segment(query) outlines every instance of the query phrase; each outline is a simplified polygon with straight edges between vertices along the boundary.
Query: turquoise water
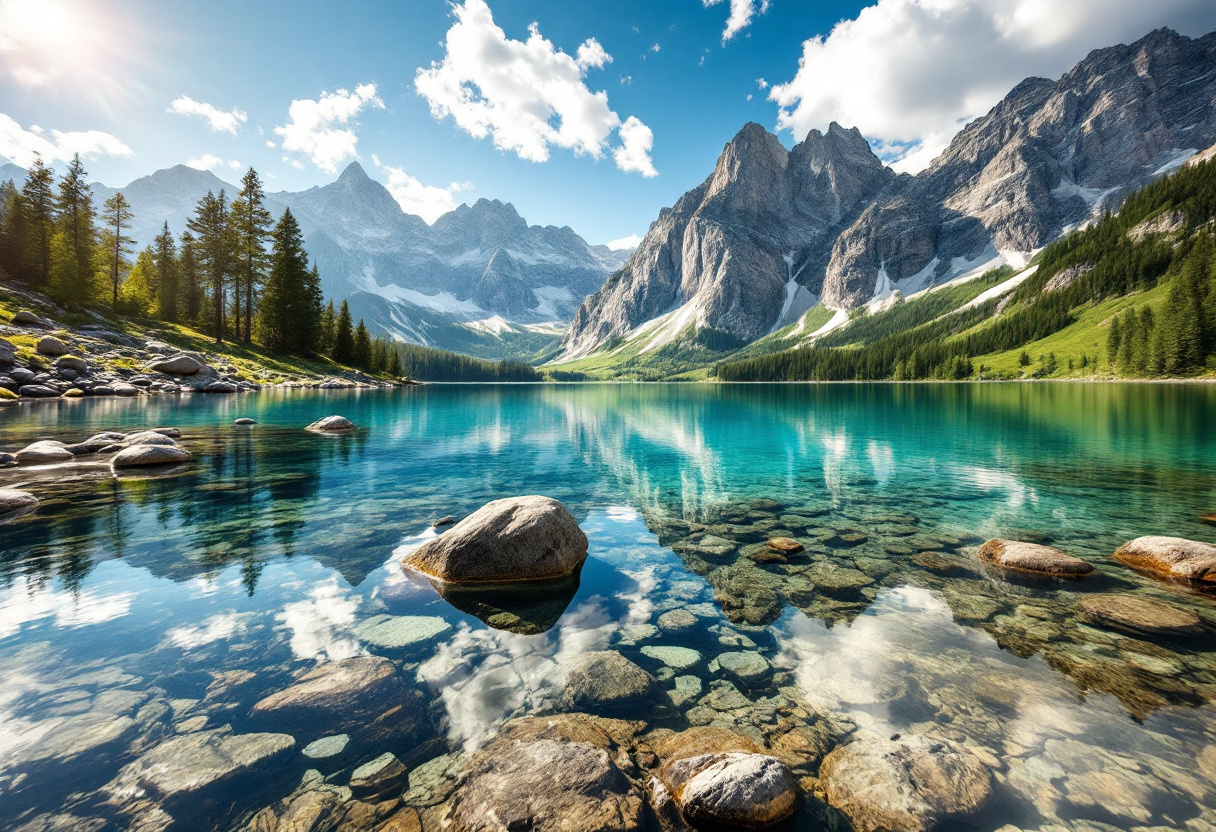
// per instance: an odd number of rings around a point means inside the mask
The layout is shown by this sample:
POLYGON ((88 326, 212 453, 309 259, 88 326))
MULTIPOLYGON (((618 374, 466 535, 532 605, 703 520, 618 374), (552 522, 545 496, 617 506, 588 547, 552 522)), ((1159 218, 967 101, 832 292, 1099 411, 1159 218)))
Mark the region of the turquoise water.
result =
MULTIPOLYGON (((234 731, 260 730, 250 706, 316 664, 368 654, 389 657, 419 693, 419 717, 407 735, 354 736, 350 750, 327 762, 292 752, 248 786, 172 807, 198 828, 227 828, 292 790, 307 768, 342 781, 353 766, 391 750, 411 768, 445 753, 474 751, 509 717, 563 711, 564 667, 582 652, 613 648, 654 674, 671 694, 640 717, 655 726, 728 725, 788 758, 811 787, 821 753, 856 732, 923 732, 969 746, 997 772, 997 794, 975 828, 1211 827, 1216 805, 1216 598, 1139 576, 1109 557, 1120 543, 1148 533, 1216 540, 1198 516, 1216 510, 1216 389, 1209 385, 644 385, 430 386, 400 390, 52 402, 0 410, 0 452, 46 437, 76 442, 100 430, 174 426, 195 461, 163 475, 115 478, 104 464, 0 471, 0 486, 24 487, 43 499, 37 510, 0 527, 0 827, 65 810, 117 829, 127 824, 104 790, 122 768, 173 733, 231 725, 234 731), (467 514, 491 499, 534 492, 560 499, 575 513, 592 544, 576 593, 534 608, 449 602, 398 568, 403 551, 429 537, 434 519, 467 514), (1134 592, 1196 611, 1205 635, 1184 640, 1122 633, 1083 623, 1073 609, 1088 593, 1134 592), (1012 581, 979 568, 973 545, 995 536, 1042 540, 1095 564, 1099 572, 1079 582, 1012 581), (437 632, 403 647, 378 645, 363 622, 387 614, 407 624, 428 616, 437 632), (718 654, 756 651, 773 667, 750 684, 720 668, 718 654), (807 550, 782 564, 750 559, 775 535, 796 537, 807 550), (351 437, 313 436, 300 428, 335 412, 361 428, 351 437), (661 614, 688 609, 699 623, 680 634, 655 627, 661 614), (830 738, 815 754, 789 752, 799 732, 830 738), (242 415, 259 421, 252 429, 231 426, 242 415)), ((284 728, 302 745, 342 728, 314 719, 284 728)), ((835 822, 830 810, 808 797, 797 824, 807 830, 835 822)))

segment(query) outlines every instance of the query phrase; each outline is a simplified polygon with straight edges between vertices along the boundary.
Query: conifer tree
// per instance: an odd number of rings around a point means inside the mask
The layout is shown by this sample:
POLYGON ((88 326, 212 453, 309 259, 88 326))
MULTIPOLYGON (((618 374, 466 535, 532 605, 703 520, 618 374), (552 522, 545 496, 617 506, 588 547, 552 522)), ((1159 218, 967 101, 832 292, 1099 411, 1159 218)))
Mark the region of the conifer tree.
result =
POLYGON ((52 283, 52 289, 57 298, 66 302, 85 303, 94 296, 96 274, 95 270, 96 236, 91 188, 87 181, 87 174, 77 153, 60 181, 55 205, 56 213, 56 234, 62 236, 56 270, 52 283))
POLYGON ((217 343, 222 343, 225 332, 225 288, 232 269, 232 234, 228 206, 225 193, 222 188, 218 196, 209 191, 199 202, 194 215, 188 220, 187 227, 197 238, 195 256, 203 281, 211 295, 212 327, 217 343))
POLYGON ((22 279, 23 257, 26 233, 25 228, 25 208, 23 196, 11 180, 0 184, 0 274, 7 280, 18 281, 22 279))
POLYGON ((370 368, 371 360, 371 341, 369 333, 362 318, 354 331, 354 348, 352 358, 352 364, 359 369, 366 370, 370 368))
POLYGON ((332 355, 336 331, 337 319, 332 298, 323 310, 320 325, 320 334, 317 351, 325 355, 332 355))
POLYGON ((196 255, 197 243, 190 231, 186 229, 180 238, 180 253, 178 259, 178 272, 181 313, 186 321, 193 324, 200 323, 203 315, 205 295, 202 285, 196 255))
POLYGON ((120 275, 125 273, 128 263, 126 257, 131 251, 130 245, 134 242, 125 232, 130 229, 132 216, 131 206, 121 191, 116 193, 103 204, 102 218, 105 230, 103 237, 110 261, 110 277, 112 288, 112 306, 117 309, 120 280, 120 275))
POLYGON ((385 339, 377 338, 372 341, 371 348, 371 354, 369 364, 370 371, 375 374, 382 374, 386 372, 387 368, 387 352, 385 339))
POLYGON ((265 208, 265 195, 261 181, 256 171, 251 166, 241 180, 242 187, 232 205, 231 215, 236 241, 236 254, 238 274, 234 284, 234 312, 238 334, 242 326, 241 293, 242 283, 244 288, 244 315, 242 340, 247 344, 251 342, 256 294, 265 277, 269 262, 266 245, 271 236, 273 220, 271 213, 265 208))
POLYGON ((321 310, 320 276, 317 270, 309 267, 301 230, 291 211, 286 209, 274 230, 269 272, 264 285, 259 313, 259 338, 270 350, 304 355, 314 352, 320 336, 321 310))
POLYGON ((388 349, 388 353, 387 374, 394 379, 400 378, 402 372, 400 354, 395 343, 390 343, 388 349))
POLYGON ((335 362, 346 365, 354 364, 354 337, 352 320, 347 301, 343 300, 340 306, 335 333, 334 344, 331 356, 335 362))
POLYGON ((126 314, 141 317, 147 317, 153 307, 153 294, 150 283, 155 270, 155 258, 153 249, 149 246, 142 250, 138 256, 135 265, 126 277, 121 286, 119 298, 115 303, 115 308, 126 314))
POLYGON ((176 243, 166 221, 153 243, 153 255, 157 285, 156 304, 156 317, 164 321, 172 323, 177 321, 180 298, 180 277, 177 259, 176 243))
POLYGON ((36 157, 29 170, 21 192, 23 200, 25 241, 22 247, 23 266, 20 275, 22 282, 44 290, 50 286, 52 240, 54 232, 54 181, 52 171, 45 165, 40 157, 36 157))

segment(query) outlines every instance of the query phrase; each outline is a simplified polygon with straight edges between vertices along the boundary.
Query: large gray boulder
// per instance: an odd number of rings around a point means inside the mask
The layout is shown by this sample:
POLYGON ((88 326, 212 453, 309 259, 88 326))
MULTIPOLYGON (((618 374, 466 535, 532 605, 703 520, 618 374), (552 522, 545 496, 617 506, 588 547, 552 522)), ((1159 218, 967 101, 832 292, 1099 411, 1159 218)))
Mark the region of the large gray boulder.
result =
POLYGON ((144 430, 125 435, 120 439, 111 441, 120 441, 132 446, 137 445, 148 445, 171 446, 177 445, 174 439, 158 431, 144 430))
POLYGON ((333 415, 318 420, 307 426, 306 430, 317 433, 338 433, 352 431, 357 428, 353 423, 341 416, 333 415))
POLYGON ((70 461, 74 456, 63 443, 52 441, 38 441, 15 453, 16 461, 20 464, 46 464, 70 461))
POLYGON ((128 447, 118 452, 111 460, 112 469, 153 466, 179 463, 188 461, 192 458, 189 453, 175 446, 153 445, 141 444, 128 447))
POLYGON ((256 719, 291 724, 312 722, 331 731, 336 724, 361 727, 387 708, 409 701, 407 687, 396 666, 390 661, 381 657, 367 656, 326 663, 301 673, 291 685, 262 699, 254 705, 250 716, 256 719))
POLYGON ((19 490, 6 488, 0 488, 0 515, 8 514, 29 509, 37 505, 38 498, 27 492, 19 490))
POLYGON ((951 743, 917 735, 910 735, 895 739, 864 737, 834 750, 824 758, 819 775, 828 803, 845 814, 857 832, 926 832, 941 828, 940 824, 963 819, 981 809, 989 799, 992 789, 992 775, 988 768, 967 750, 951 743))
POLYGON ((708 824, 718 827, 753 829, 769 827, 786 820, 793 815, 797 805, 797 783, 792 773, 786 765, 772 756, 741 752, 732 752, 723 754, 712 754, 680 760, 669 766, 666 772, 671 785, 676 787, 676 801, 682 815, 694 825, 708 824))
POLYGON ((445 533, 421 546, 404 559, 406 567, 443 582, 457 584, 494 584, 557 579, 569 576, 581 566, 587 556, 588 541, 572 514, 559 502, 550 498, 535 495, 496 500, 487 504, 452 527, 445 533))
POLYGON ((28 398, 56 398, 60 396, 60 391, 46 385, 38 384, 28 384, 20 387, 18 391, 20 396, 28 398))
POLYGON ((1093 566, 1087 562, 1068 555, 1056 549, 1042 545, 1011 540, 991 539, 982 545, 976 552, 979 559, 997 566, 1018 571, 1065 577, 1079 577, 1093 572, 1093 566))
POLYGON ((169 375, 184 376, 193 376, 199 374, 212 374, 216 372, 204 362, 193 356, 183 353, 179 353, 174 355, 149 362, 145 365, 147 369, 169 375))
POLYGON ((1146 536, 1124 543, 1114 554, 1115 559, 1137 570, 1175 578, 1205 582, 1216 582, 1216 545, 1182 538, 1162 536, 1146 536))
POLYGON ((36 346, 36 351, 40 354, 53 357, 63 356, 70 352, 70 348, 61 340, 51 335, 41 337, 36 346))
POLYGON ((29 310, 20 310, 12 316, 12 324, 18 326, 50 327, 54 325, 29 310))
POLYGON ((10 366, 14 364, 16 359, 16 348, 12 343, 0 337, 0 366, 10 366))
POLYGON ((62 355, 55 363, 55 369, 61 372, 66 371, 76 375, 83 374, 88 372, 88 364, 83 358, 73 355, 62 355))
POLYGON ((1201 631, 1201 621, 1197 615, 1189 610, 1141 596, 1117 593, 1102 593, 1085 597, 1077 604, 1077 611, 1080 618, 1088 623, 1112 628, 1136 634, 1177 635, 1195 634, 1201 631))

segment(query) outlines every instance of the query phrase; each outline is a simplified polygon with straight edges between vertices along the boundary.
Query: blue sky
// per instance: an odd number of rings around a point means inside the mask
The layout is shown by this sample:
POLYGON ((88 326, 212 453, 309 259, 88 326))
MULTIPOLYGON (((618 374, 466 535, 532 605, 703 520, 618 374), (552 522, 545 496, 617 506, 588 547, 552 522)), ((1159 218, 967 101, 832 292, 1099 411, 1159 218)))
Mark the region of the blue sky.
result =
POLYGON ((327 182, 355 158, 410 209, 431 219, 446 207, 483 197, 510 200, 531 223, 569 225, 595 244, 644 232, 659 210, 707 177, 722 146, 749 119, 777 131, 787 145, 834 119, 861 128, 884 159, 908 171, 922 168, 964 122, 983 113, 1026 74, 1057 76, 1095 47, 1132 40, 1163 24, 1195 37, 1216 27, 1216 5, 1207 0, 1164 0, 1151 4, 1112 0, 878 0, 872 3, 795 0, 580 0, 558 3, 535 0, 407 0, 403 2, 173 2, 169 0, 0 0, 0 154, 22 163, 36 150, 53 159, 80 149, 94 178, 113 186, 172 164, 191 163, 235 182, 248 164, 258 168, 271 190, 296 190, 327 182))

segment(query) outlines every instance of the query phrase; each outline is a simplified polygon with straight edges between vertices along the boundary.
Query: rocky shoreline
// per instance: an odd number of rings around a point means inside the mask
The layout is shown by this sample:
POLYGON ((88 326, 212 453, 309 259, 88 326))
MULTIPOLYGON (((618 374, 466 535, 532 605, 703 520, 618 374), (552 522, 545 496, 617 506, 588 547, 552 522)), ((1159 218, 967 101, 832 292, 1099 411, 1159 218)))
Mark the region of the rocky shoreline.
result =
POLYGON ((343 389, 392 387, 398 384, 353 371, 327 377, 303 373, 293 374, 266 369, 263 378, 256 379, 232 364, 225 356, 180 350, 151 336, 140 337, 116 331, 103 321, 68 329, 29 309, 16 311, 9 325, 0 325, 0 406, 18 401, 105 396, 122 397, 190 393, 228 394, 269 389, 343 389), (35 348, 24 353, 4 336, 37 339, 35 348))

